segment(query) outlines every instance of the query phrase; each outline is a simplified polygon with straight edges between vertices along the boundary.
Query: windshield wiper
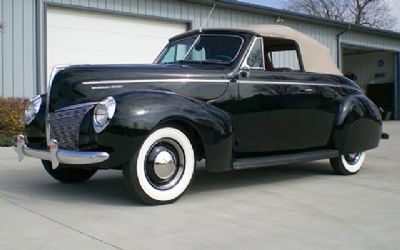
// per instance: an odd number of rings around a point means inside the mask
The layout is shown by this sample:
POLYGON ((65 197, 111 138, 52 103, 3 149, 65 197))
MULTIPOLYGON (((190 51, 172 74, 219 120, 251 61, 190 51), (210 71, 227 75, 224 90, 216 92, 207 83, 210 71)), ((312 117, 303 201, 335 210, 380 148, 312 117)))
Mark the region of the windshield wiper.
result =
POLYGON ((198 60, 199 61, 195 60, 178 60, 170 63, 175 63, 180 64, 189 63, 200 64, 207 63, 222 64, 226 64, 228 63, 222 60, 216 59, 208 59, 204 60, 200 60, 202 61, 198 60))
POLYGON ((200 61, 203 63, 215 63, 222 64, 226 64, 228 63, 224 61, 219 59, 208 59, 200 61))

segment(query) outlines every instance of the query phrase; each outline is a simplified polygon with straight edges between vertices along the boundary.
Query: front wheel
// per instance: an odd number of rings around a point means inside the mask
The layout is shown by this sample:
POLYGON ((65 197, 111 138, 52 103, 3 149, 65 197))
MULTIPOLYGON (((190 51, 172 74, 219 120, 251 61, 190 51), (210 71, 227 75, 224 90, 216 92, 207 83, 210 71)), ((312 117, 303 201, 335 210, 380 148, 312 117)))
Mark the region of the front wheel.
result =
POLYGON ((64 164, 61 164, 55 169, 52 168, 52 163, 48 161, 43 160, 42 163, 47 173, 55 179, 62 183, 67 184, 81 183, 86 181, 90 179, 97 171, 96 169, 88 169, 74 168, 73 166, 69 166, 64 164))
POLYGON ((364 162, 365 158, 365 152, 359 152, 357 153, 345 155, 340 155, 339 157, 331 159, 330 160, 331 165, 335 173, 341 175, 353 175, 359 172, 364 162))
POLYGON ((165 127, 157 130, 148 136, 137 153, 132 158, 130 162, 123 167, 125 183, 129 191, 137 196, 146 203, 152 205, 158 205, 170 203, 178 200, 191 182, 195 167, 195 154, 191 143, 188 137, 183 132, 178 129, 170 127, 165 127))

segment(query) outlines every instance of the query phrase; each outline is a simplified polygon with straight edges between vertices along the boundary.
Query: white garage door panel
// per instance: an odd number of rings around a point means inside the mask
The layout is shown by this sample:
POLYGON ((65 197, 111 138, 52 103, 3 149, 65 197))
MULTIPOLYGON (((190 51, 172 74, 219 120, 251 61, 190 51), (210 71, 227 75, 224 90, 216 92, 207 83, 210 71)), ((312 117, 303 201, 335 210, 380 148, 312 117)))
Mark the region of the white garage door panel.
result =
POLYGON ((50 7, 47 12, 47 72, 49 76, 53 67, 58 64, 95 64, 114 63, 118 64, 123 63, 151 63, 166 44, 169 38, 186 31, 186 25, 181 23, 118 15, 96 12, 50 7))

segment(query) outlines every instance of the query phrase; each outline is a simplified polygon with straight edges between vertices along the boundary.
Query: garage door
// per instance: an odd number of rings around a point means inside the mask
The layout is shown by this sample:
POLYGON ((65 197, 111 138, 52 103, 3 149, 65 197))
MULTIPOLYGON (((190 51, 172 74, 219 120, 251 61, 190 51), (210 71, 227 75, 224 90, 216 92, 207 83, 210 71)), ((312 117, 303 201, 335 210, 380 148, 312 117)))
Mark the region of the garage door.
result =
POLYGON ((169 38, 186 31, 186 24, 182 23, 157 20, 89 11, 76 10, 67 8, 49 7, 47 13, 47 75, 49 75, 54 65, 61 64, 85 64, 124 63, 151 63, 168 41, 169 38))

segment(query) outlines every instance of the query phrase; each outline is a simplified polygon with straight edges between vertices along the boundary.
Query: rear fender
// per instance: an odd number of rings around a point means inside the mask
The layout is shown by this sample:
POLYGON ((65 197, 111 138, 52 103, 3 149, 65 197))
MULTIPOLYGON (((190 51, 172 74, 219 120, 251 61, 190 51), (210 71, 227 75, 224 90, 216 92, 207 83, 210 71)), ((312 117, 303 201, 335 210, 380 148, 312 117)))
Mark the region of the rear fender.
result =
POLYGON ((339 152, 341 154, 346 154, 364 151, 378 146, 381 136, 382 127, 381 116, 378 109, 375 104, 364 95, 353 95, 345 98, 342 102, 337 113, 333 135, 333 142, 335 147, 339 152))

